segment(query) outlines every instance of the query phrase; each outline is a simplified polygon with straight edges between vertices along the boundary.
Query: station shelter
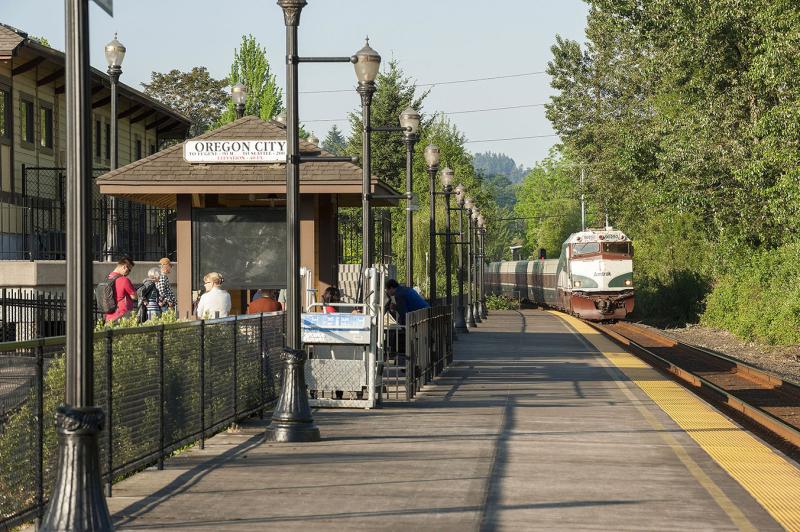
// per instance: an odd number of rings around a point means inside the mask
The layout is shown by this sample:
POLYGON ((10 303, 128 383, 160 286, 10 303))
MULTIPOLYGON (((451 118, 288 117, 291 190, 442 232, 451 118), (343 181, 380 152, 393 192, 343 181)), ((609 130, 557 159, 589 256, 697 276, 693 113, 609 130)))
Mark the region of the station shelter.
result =
MULTIPOLYGON (((101 193, 177 211, 177 285, 178 309, 181 317, 189 316, 206 272, 217 271, 224 277, 223 287, 232 295, 232 315, 245 312, 250 296, 257 289, 280 289, 286 286, 286 129, 283 123, 247 116, 231 123, 170 147, 99 177, 97 183, 101 193)), ((320 295, 328 286, 339 284, 338 208, 361 206, 362 170, 358 165, 347 162, 308 162, 300 166, 300 230, 301 266, 311 271, 314 287, 320 295)), ((373 176, 371 180, 371 194, 386 197, 400 194, 388 184, 373 176)), ((310 142, 300 139, 301 155, 331 155, 310 142)), ((390 205, 397 200, 373 201, 373 206, 390 205)))

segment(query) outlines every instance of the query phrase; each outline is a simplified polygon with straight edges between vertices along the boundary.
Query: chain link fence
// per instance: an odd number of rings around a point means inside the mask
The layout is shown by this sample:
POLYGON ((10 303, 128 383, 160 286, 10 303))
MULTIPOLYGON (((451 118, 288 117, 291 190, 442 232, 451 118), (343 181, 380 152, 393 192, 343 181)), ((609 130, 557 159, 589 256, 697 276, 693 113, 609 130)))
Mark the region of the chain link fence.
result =
MULTIPOLYGON (((258 413, 278 398, 282 365, 279 357, 284 341, 284 314, 277 313, 123 329, 108 329, 94 334, 95 402, 106 413, 106 423, 99 439, 101 464, 108 497, 114 480, 153 464, 163 467, 163 459, 177 449, 198 442, 203 446, 206 438, 245 417, 258 413)), ((53 415, 58 404, 64 402, 65 384, 64 336, 29 341, 0 343, 0 528, 11 528, 25 521, 42 516, 56 473, 57 439, 53 415)))

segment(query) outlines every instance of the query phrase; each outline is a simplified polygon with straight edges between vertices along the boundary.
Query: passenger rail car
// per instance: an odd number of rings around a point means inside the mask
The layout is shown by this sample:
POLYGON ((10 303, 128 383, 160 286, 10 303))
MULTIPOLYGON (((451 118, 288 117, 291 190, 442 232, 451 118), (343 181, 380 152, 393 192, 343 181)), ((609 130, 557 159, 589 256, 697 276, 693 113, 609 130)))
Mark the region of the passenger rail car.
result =
POLYGON ((573 234, 564 242, 559 259, 522 261, 491 262, 485 275, 487 293, 503 295, 562 310, 582 318, 592 320, 610 320, 626 318, 634 309, 633 271, 632 267, 633 243, 624 233, 609 227, 604 229, 589 229, 573 234))

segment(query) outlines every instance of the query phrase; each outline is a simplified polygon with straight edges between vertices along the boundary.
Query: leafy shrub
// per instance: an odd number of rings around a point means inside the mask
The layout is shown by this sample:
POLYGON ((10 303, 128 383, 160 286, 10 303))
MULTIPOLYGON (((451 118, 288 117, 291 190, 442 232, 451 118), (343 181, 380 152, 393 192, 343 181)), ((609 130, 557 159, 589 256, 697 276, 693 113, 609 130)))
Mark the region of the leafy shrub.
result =
POLYGON ((520 304, 519 300, 507 296, 487 294, 486 297, 486 305, 488 310, 517 310, 520 308, 520 304))
POLYGON ((702 317, 702 323, 709 326, 726 329, 745 339, 761 341, 772 344, 800 344, 800 243, 793 243, 774 250, 767 250, 754 253, 740 264, 739 268, 733 268, 719 279, 707 299, 705 312, 702 317))

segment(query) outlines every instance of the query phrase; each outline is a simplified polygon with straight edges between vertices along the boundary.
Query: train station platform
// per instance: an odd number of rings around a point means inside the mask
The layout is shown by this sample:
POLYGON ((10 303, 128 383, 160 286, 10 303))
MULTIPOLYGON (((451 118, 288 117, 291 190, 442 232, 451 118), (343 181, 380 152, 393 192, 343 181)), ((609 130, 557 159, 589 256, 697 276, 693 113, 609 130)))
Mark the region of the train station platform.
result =
POLYGON ((207 441, 205 450, 191 449, 167 461, 164 471, 147 470, 117 484, 108 503, 118 530, 264 530, 268 529, 363 530, 605 530, 638 529, 778 530, 800 528, 800 475, 795 465, 713 410, 701 401, 576 320, 545 311, 495 311, 479 327, 455 342, 455 364, 411 404, 391 405, 375 410, 321 410, 314 413, 324 441, 306 444, 268 444, 261 441, 267 421, 245 424, 237 433, 223 433, 207 441))

